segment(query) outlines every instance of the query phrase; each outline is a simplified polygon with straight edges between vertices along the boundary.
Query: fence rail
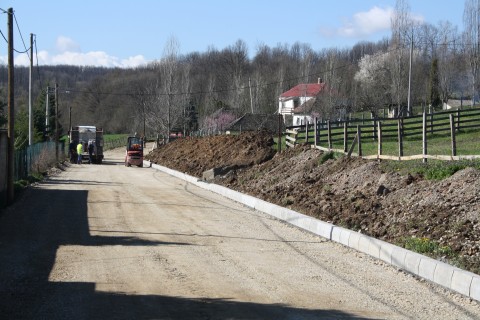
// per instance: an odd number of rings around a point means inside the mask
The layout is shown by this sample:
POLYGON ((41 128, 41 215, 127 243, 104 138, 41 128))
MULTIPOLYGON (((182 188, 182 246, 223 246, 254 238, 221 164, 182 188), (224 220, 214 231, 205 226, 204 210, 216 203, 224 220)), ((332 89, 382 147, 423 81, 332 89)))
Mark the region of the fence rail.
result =
MULTIPOLYGON (((20 150, 16 150, 14 156, 15 161, 14 168, 14 179, 18 180, 26 178, 34 173, 38 173, 43 172, 56 162, 56 151, 55 142, 45 142, 41 143, 37 143, 20 150)), ((59 155, 62 159, 65 154, 65 147, 64 143, 59 143, 59 155)))
POLYGON ((304 125, 287 127, 285 135, 287 147, 293 147, 299 143, 308 143, 321 150, 337 152, 359 156, 369 159, 386 159, 395 160, 430 159, 449 160, 472 159, 480 158, 480 108, 439 112, 429 114, 424 112, 422 115, 395 119, 388 118, 358 119, 339 121, 316 121, 304 125), (428 145, 431 141, 432 147, 430 151, 428 145), (352 152, 356 149, 356 153, 352 152))

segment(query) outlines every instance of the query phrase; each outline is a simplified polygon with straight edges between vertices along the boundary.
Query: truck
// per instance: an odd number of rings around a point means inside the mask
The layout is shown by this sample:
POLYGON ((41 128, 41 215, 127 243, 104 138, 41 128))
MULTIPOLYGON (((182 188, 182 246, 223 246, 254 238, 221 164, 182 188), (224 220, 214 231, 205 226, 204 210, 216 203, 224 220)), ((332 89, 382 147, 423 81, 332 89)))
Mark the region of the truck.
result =
POLYGON ((103 129, 92 126, 76 126, 70 128, 69 136, 70 142, 73 142, 75 146, 79 143, 83 143, 83 148, 82 161, 89 161, 88 145, 93 144, 94 146, 94 150, 92 156, 92 162, 97 164, 101 164, 104 158, 103 151, 104 140, 103 139, 103 129))

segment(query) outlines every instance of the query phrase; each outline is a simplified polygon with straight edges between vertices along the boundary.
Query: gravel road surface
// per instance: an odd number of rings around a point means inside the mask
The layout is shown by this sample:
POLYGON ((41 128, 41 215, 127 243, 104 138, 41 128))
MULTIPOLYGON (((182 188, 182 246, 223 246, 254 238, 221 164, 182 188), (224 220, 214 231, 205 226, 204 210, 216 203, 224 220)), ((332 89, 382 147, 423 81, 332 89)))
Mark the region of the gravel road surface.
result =
POLYGON ((123 150, 108 151, 103 165, 72 165, 22 194, 21 199, 0 213, 0 314, 2 319, 476 319, 480 318, 480 307, 478 303, 414 277, 367 256, 298 229, 268 216, 149 168, 125 167, 123 163, 123 150))

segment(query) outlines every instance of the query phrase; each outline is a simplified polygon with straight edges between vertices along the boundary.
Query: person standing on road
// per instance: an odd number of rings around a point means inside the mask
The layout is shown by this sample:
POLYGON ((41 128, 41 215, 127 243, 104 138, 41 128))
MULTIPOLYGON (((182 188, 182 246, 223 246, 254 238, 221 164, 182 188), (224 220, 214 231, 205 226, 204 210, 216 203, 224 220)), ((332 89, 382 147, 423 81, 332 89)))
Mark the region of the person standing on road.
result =
POLYGON ((89 160, 89 164, 92 164, 93 163, 93 159, 94 147, 95 147, 94 145, 94 141, 89 141, 88 148, 89 160))
POLYGON ((83 150, 83 145, 82 141, 80 141, 77 146, 77 153, 78 155, 77 164, 82 164, 82 156, 83 152, 84 148, 83 150))
POLYGON ((76 145, 77 145, 76 141, 72 140, 69 145, 70 163, 74 164, 75 163, 77 162, 77 158, 76 145))

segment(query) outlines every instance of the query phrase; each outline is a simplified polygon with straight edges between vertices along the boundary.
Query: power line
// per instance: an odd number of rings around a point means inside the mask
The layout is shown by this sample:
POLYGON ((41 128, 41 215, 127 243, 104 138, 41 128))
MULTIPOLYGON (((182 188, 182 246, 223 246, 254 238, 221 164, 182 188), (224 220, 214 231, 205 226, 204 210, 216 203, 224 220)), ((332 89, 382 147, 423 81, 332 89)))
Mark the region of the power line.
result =
POLYGON ((22 32, 21 32, 18 21, 17 20, 15 12, 14 12, 13 16, 19 33, 23 44, 25 49, 25 51, 24 52, 20 52, 16 50, 15 51, 20 54, 27 53, 28 58, 30 59, 30 56, 28 52, 30 49, 29 47, 27 50, 27 47, 23 38, 22 32))
POLYGON ((37 43, 36 39, 36 35, 34 34, 33 36, 35 37, 34 41, 35 51, 36 62, 38 79, 40 83, 40 87, 43 88, 43 85, 40 73, 38 54, 37 43))
POLYGON ((0 29, 0 33, 7 44, 8 44, 8 40, 7 39, 1 30, 0 29))
MULTIPOLYGON (((17 20, 15 14, 13 14, 14 19, 19 33, 25 49, 25 51, 20 51, 14 48, 12 49, 16 52, 20 54, 22 54, 27 53, 28 58, 30 59, 29 53, 30 48, 27 49, 21 31, 17 20)), ((3 38, 8 45, 8 41, 3 32, 0 29, 0 34, 3 38)), ((9 13, 3 9, 0 8, 0 11, 2 11, 2 13, 9 13)))

